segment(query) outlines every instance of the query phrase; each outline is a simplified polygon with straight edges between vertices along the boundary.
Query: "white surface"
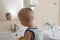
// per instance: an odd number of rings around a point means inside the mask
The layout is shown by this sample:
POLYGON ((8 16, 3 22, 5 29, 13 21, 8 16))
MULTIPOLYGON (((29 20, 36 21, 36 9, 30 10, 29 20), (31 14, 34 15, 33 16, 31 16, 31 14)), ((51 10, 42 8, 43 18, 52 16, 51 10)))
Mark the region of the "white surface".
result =
POLYGON ((44 34, 43 39, 46 40, 44 39, 49 40, 60 40, 60 30, 59 32, 60 29, 56 28, 58 29, 53 30, 54 34, 53 34, 51 29, 44 31, 44 34), (53 37, 53 35, 54 35, 54 36, 53 37))
POLYGON ((16 40, 16 38, 21 38, 19 37, 24 36, 25 28, 23 29, 17 30, 17 32, 13 32, 9 31, 5 32, 0 32, 0 40, 16 40), (17 37, 16 35, 17 33, 17 37))
POLYGON ((23 0, 0 0, 0 11, 1 9, 0 14, 0 20, 6 20, 5 15, 7 12, 11 13, 12 17, 12 20, 16 20, 17 18, 17 14, 20 9, 23 8, 23 0))
POLYGON ((12 37, 12 33, 8 32, 0 32, 0 40, 16 40, 16 38, 12 37))

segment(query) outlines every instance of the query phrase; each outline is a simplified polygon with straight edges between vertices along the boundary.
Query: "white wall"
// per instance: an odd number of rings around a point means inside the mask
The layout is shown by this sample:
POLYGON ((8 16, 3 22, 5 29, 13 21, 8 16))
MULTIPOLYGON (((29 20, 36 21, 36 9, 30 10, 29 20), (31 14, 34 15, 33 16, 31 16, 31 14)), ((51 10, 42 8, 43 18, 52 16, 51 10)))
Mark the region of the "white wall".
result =
POLYGON ((59 26, 60 24, 60 0, 59 1, 59 26))
POLYGON ((50 22, 52 25, 54 23, 58 25, 59 23, 59 0, 39 0, 39 2, 38 6, 36 6, 35 10, 36 22, 36 23, 41 30, 42 28, 43 24, 47 22, 50 22), (56 3, 56 5, 53 4, 56 3))
MULTIPOLYGON (((59 0, 39 0, 39 4, 35 8, 34 12, 35 12, 35 24, 37 24, 38 27, 42 30, 44 29, 42 27, 45 22, 56 23, 58 25, 59 24, 59 0), (55 1, 57 4, 55 5, 53 4, 55 1)), ((11 27, 9 25, 13 24, 13 23, 19 23, 17 21, 11 21, 11 22, 6 21, 4 22, 4 21, 0 21, 0 33, 1 31, 8 31, 8 28, 11 27), (10 23, 12 23, 10 24, 10 23), (8 25, 7 25, 8 24, 8 25)), ((10 2, 11 0, 9 0, 10 2)), ((13 2, 12 2, 13 3, 13 2)), ((12 4, 13 5, 13 4, 12 4)), ((1 13, 0 13, 1 14, 1 13)), ((21 27, 21 26, 20 26, 21 27)), ((45 29, 45 28, 44 28, 45 29)))
POLYGON ((14 16, 16 19, 16 15, 21 8, 23 8, 23 0, 0 0, 0 20, 5 20, 6 18, 5 19, 5 14, 8 12, 10 12, 14 19, 14 16))

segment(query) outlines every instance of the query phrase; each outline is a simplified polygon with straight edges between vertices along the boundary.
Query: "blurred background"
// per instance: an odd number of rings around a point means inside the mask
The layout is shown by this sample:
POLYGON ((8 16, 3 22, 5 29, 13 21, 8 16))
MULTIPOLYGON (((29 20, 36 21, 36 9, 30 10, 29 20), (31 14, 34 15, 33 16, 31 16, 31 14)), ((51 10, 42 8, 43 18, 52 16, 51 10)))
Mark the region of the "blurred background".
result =
MULTIPOLYGON (((20 23, 18 19, 17 15, 19 11, 20 10, 25 7, 29 7, 35 12, 35 16, 34 23, 36 24, 40 31, 43 31, 47 29, 49 27, 44 26, 44 24, 48 22, 48 23, 53 24, 55 24, 59 26, 60 24, 60 0, 0 0, 0 32, 4 33, 5 35, 5 33, 10 31, 10 27, 14 27, 14 23, 15 25, 16 23, 21 30, 19 31, 27 29, 23 27, 20 23), (9 20, 7 20, 6 13, 10 13, 10 14, 9 18, 11 15, 11 19, 9 20)), ((18 32, 17 31, 17 33, 18 33, 18 32)), ((2 40, 2 39, 1 38, 1 40, 2 40)), ((7 39, 6 38, 6 40, 7 40, 7 39)), ((11 38, 11 40, 12 40, 12 39, 11 38)))

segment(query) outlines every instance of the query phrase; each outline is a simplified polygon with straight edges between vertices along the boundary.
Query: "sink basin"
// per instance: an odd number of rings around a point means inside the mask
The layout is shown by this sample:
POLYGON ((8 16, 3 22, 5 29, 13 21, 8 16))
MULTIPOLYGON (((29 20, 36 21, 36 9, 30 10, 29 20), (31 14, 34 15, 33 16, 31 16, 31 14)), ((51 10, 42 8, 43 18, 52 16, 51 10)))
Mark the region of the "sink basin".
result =
POLYGON ((21 31, 13 32, 9 32, 11 31, 7 32, 0 32, 0 40, 17 40, 15 39, 22 37, 20 36, 24 36, 24 31, 19 32, 21 31))
POLYGON ((16 30, 16 32, 7 31, 5 32, 0 32, 0 40, 17 40, 15 39, 22 37, 20 36, 24 36, 24 31, 25 33, 26 28, 22 28, 18 30, 16 30))
POLYGON ((59 40, 60 40, 60 31, 53 30, 53 33, 52 30, 47 30, 45 31, 44 32, 44 36, 46 39, 49 38, 53 40, 53 39, 56 40, 54 39, 59 40))
POLYGON ((16 32, 11 34, 14 36, 12 37, 17 38, 21 38, 19 37, 24 36, 24 32, 16 32))
POLYGON ((12 33, 10 32, 0 32, 0 40, 16 40, 16 38, 12 37, 12 33))

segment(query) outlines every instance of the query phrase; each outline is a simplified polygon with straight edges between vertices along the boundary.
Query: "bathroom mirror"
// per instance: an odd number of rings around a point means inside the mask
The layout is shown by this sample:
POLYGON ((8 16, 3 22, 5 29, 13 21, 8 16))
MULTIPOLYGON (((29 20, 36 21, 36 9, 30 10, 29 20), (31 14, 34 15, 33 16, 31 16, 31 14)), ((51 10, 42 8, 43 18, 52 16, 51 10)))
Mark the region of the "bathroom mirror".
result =
POLYGON ((29 7, 33 9, 34 11, 34 6, 32 5, 35 5, 36 7, 37 1, 31 0, 0 0, 0 21, 3 20, 3 21, 8 20, 18 20, 18 12, 24 7, 29 7), (33 2, 33 3, 32 4, 32 2, 33 2))
POLYGON ((18 20, 18 19, 17 15, 19 10, 22 8, 23 8, 23 0, 0 0, 0 20, 18 20))

